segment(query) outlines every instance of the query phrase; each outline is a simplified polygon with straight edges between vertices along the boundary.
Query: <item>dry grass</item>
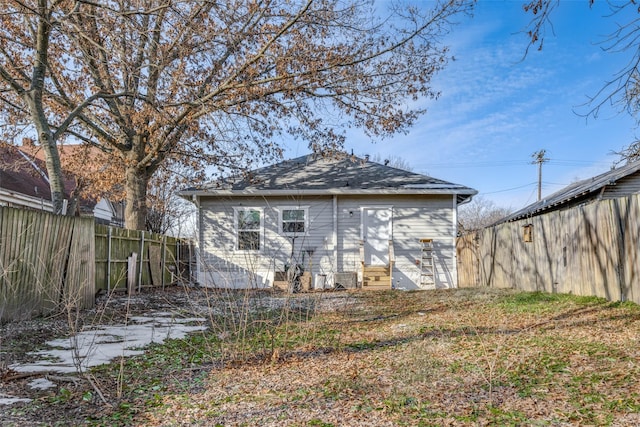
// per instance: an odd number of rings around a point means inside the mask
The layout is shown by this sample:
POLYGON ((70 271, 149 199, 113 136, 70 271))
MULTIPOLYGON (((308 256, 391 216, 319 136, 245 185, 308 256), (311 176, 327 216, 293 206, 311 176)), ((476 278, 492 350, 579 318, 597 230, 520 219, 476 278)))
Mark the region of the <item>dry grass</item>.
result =
MULTIPOLYGON (((91 413, 92 423, 108 425, 309 426, 551 425, 607 425, 624 426, 640 424, 640 331, 640 309, 635 304, 619 304, 591 298, 507 291, 462 289, 452 291, 345 293, 351 304, 339 304, 341 308, 288 317, 286 322, 271 323, 269 351, 264 351, 259 328, 244 331, 243 353, 249 342, 255 344, 254 356, 218 363, 212 342, 220 338, 200 336, 152 349, 145 356, 128 361, 123 371, 129 376, 124 401, 91 413)), ((109 367, 94 373, 102 385, 109 382, 109 367)), ((233 354, 234 341, 227 341, 224 354, 233 354)))
POLYGON ((640 423, 640 387, 637 383, 639 366, 638 337, 640 312, 635 305, 610 304, 598 299, 480 290, 459 290, 415 293, 390 293, 360 294, 357 308, 318 316, 304 326, 333 331, 340 343, 332 348, 316 347, 310 341, 276 363, 246 364, 210 372, 203 390, 198 393, 179 393, 165 395, 159 408, 143 413, 138 419, 152 425, 216 425, 364 426, 377 425, 632 425, 640 423))

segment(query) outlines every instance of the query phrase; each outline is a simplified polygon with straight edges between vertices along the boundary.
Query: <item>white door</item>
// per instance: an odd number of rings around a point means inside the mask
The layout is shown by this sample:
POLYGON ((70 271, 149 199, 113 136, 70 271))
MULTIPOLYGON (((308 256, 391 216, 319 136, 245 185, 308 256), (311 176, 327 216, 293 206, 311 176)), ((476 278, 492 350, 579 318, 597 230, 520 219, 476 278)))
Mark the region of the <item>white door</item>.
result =
POLYGON ((365 265, 389 265, 389 241, 391 237, 391 228, 392 212, 391 208, 365 208, 363 211, 363 234, 365 258, 365 265))

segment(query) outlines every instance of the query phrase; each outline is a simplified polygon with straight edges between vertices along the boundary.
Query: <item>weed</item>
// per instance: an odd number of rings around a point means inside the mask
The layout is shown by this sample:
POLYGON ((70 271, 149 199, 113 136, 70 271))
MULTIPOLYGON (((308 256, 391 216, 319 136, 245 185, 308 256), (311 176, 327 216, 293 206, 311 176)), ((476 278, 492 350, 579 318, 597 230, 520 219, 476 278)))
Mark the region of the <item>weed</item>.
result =
POLYGON ((487 407, 489 424, 493 425, 506 426, 521 426, 527 424, 529 421, 527 416, 523 412, 515 410, 510 411, 496 406, 490 405, 487 407))
POLYGON ((352 343, 346 345, 346 348, 358 351, 374 349, 375 348, 379 345, 379 343, 366 341, 360 341, 352 343))
POLYGON ((69 389, 62 387, 58 390, 58 393, 49 400, 54 404, 58 404, 65 403, 69 402, 72 398, 73 394, 69 389))
POLYGON ((307 426, 320 427, 334 427, 336 426, 332 423, 323 422, 321 419, 315 418, 308 421, 307 426))
MULTIPOLYGON (((141 425, 148 416, 163 425, 177 425, 199 419, 215 424, 258 425, 304 414, 316 425, 330 425, 336 415, 324 416, 324 411, 338 408, 345 417, 344 426, 353 421, 404 426, 461 425, 603 425, 640 411, 640 395, 636 389, 638 360, 632 328, 638 320, 631 307, 603 304, 601 300, 521 292, 475 291, 426 293, 375 292, 343 297, 358 305, 328 312, 317 312, 317 296, 283 296, 276 301, 273 294, 236 292, 212 294, 209 330, 180 339, 150 346, 144 353, 89 372, 102 386, 116 380, 122 385, 120 397, 106 396, 116 406, 104 410, 96 425, 141 425), (545 415, 530 409, 531 401, 547 401, 545 415)), ((75 393, 59 392, 55 399, 62 404, 84 403, 84 396, 100 402, 93 388, 75 393)))
POLYGON ((421 405, 420 400, 416 397, 404 394, 392 394, 392 396, 384 400, 385 409, 391 413, 398 412, 404 412, 408 410, 413 411, 418 410, 421 405))
POLYGON ((596 304, 600 304, 604 305, 608 302, 602 298, 586 296, 575 296, 567 294, 552 294, 540 292, 521 292, 505 296, 498 305, 501 308, 510 313, 527 313, 542 314, 556 312, 561 308, 575 305, 580 306, 590 306, 596 304))

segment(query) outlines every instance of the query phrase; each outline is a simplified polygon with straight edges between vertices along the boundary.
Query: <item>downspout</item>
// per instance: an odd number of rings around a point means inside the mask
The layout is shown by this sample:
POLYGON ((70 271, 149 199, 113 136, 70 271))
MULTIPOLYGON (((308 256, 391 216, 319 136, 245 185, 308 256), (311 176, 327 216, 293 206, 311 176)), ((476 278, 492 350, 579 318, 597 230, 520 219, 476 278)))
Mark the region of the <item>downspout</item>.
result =
POLYGON ((457 213, 457 194, 454 193, 452 198, 453 210, 452 208, 453 216, 453 262, 453 276, 452 284, 455 288, 459 288, 457 269, 458 265, 457 264, 458 260, 457 255, 457 248, 456 241, 458 232, 457 213))
POLYGON ((48 184, 50 184, 50 181, 45 171, 42 170, 30 157, 20 150, 17 150, 20 155, 31 164, 31 165, 38 173, 47 183, 48 184))
POLYGON ((332 233, 333 255, 333 270, 334 274, 338 272, 338 243, 337 239, 338 233, 338 206, 337 195, 333 195, 333 228, 332 233))
MULTIPOLYGON (((51 185, 49 178, 45 171, 41 169, 33 159, 21 150, 18 149, 17 151, 34 169, 45 181, 50 187, 51 185)), ((63 199, 62 215, 66 215, 68 204, 68 199, 63 199)), ((44 210, 44 200, 41 196, 41 210, 44 210)), ((53 212, 53 206, 51 210, 53 212)))
POLYGON ((202 239, 201 232, 201 208, 200 201, 198 196, 194 194, 192 197, 192 201, 197 208, 196 229, 195 250, 196 254, 196 272, 195 276, 191 271, 191 277, 195 277, 197 284, 203 284, 200 277, 201 267, 201 245, 200 243, 202 239))

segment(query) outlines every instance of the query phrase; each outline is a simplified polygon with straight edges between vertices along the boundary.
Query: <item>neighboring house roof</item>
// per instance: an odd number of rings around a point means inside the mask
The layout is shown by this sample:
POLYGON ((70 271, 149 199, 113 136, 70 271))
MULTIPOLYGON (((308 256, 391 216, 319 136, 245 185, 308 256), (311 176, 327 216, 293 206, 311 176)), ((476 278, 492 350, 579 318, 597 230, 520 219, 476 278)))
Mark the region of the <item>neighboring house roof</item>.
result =
POLYGON ((33 159, 22 152, 17 148, 12 146, 2 146, 0 149, 0 188, 4 189, 8 191, 22 194, 33 197, 51 201, 51 194, 48 179, 46 175, 46 168, 44 162, 37 159, 33 159))
POLYGON ((471 198, 477 191, 471 188, 411 172, 391 167, 343 153, 324 157, 318 154, 310 154, 251 171, 244 175, 213 182, 200 187, 192 187, 179 192, 184 197, 192 196, 219 195, 238 196, 250 194, 271 195, 306 194, 455 194, 459 203, 471 198))
POLYGON ((640 161, 630 162, 620 167, 590 178, 573 183, 541 200, 526 207, 510 215, 499 222, 504 222, 513 221, 527 217, 541 214, 546 211, 555 210, 577 204, 603 196, 606 192, 615 193, 620 196, 636 193, 640 188, 640 161), (616 186, 621 186, 632 179, 639 181, 636 186, 624 186, 628 189, 623 192, 609 191, 616 189, 616 186))
MULTIPOLYGON (((0 145, 0 190, 11 193, 51 202, 51 194, 44 156, 44 151, 34 146, 17 147, 10 145, 0 145)), ((94 210, 100 199, 93 197, 81 197, 78 204, 78 208, 82 214, 89 214, 94 215, 94 210)), ((70 194, 76 189, 76 178, 71 174, 64 171, 65 198, 70 198, 70 194)), ((123 218, 121 206, 105 201, 114 212, 116 220, 123 218)), ((64 155, 73 156, 77 151, 73 145, 68 145, 60 151, 61 159, 64 155)), ((33 203, 25 203, 21 205, 35 207, 33 203)))

